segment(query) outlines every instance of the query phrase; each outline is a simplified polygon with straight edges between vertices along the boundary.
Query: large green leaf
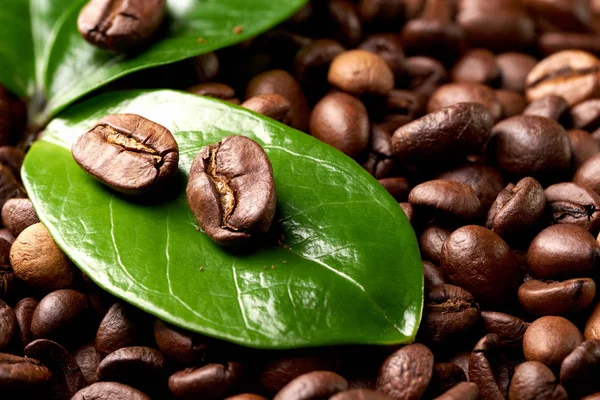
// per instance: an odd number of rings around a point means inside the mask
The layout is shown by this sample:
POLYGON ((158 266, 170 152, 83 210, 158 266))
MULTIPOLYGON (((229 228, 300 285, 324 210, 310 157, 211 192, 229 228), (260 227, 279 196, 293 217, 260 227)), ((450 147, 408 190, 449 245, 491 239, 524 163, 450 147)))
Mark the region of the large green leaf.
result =
POLYGON ((34 143, 25 160, 23 171, 25 185, 39 215, 61 248, 101 287, 149 312, 184 328, 254 347, 281 348, 349 343, 384 344, 408 342, 413 339, 421 317, 423 289, 422 268, 414 233, 397 203, 375 180, 350 158, 309 136, 271 120, 225 103, 174 91, 136 92, 106 94, 73 107, 49 125, 42 139, 34 143), (202 146, 218 141, 226 135, 241 134, 257 140, 266 150, 273 166, 278 196, 278 212, 274 226, 285 238, 248 254, 232 254, 212 242, 200 231, 186 201, 184 178, 172 200, 153 201, 122 197, 96 181, 77 166, 71 157, 70 144, 105 114, 123 112, 140 114, 170 128, 179 143, 181 175, 186 177, 193 158, 202 146))
POLYGON ((307 0, 168 0, 169 17, 168 32, 147 50, 135 56, 114 55, 96 48, 84 41, 77 32, 77 15, 87 0, 3 0, 0 9, 0 82, 22 97, 30 98, 30 119, 34 126, 41 126, 52 116, 82 96, 118 78, 135 71, 178 61, 240 42, 266 30, 285 19, 307 0), (233 27, 244 27, 241 34, 233 33, 233 27))

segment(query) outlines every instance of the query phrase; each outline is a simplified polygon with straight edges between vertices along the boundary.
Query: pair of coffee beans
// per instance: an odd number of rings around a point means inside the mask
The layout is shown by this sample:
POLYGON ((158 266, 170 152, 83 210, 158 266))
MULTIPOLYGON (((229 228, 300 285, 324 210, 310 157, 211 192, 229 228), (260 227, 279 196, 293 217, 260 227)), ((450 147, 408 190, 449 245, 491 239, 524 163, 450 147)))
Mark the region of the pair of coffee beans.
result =
MULTIPOLYGON (((247 242, 257 234, 264 233, 270 228, 275 212, 277 199, 271 163, 261 146, 251 139, 241 136, 227 136, 220 142, 202 148, 196 156, 192 165, 186 191, 189 205, 205 233, 216 242, 223 245, 239 245, 247 242)), ((72 147, 73 159, 86 171, 102 182, 119 191, 128 194, 145 193, 168 187, 178 172, 179 151, 175 139, 167 128, 135 114, 113 114, 105 117, 77 140, 72 147)))

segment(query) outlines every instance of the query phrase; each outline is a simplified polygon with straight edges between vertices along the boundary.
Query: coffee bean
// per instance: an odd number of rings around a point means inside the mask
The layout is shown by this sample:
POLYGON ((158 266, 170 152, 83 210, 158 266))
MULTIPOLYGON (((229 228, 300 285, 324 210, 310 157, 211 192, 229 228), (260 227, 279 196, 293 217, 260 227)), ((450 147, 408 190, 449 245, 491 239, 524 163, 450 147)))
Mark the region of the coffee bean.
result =
POLYGON ((430 225, 422 232, 418 239, 419 241, 419 247, 423 257, 432 261, 439 265, 443 245, 452 232, 452 231, 436 225, 430 225))
POLYGON ((177 143, 169 130, 156 123, 134 114, 113 114, 104 117, 86 133, 80 136, 72 146, 72 153, 75 161, 87 172, 100 181, 123 193, 134 194, 155 190, 172 179, 178 169, 178 162, 179 156, 177 143))
POLYGON ((248 138, 241 136, 227 136, 220 142, 202 148, 196 156, 192 165, 188 185, 186 190, 188 202, 201 227, 210 238, 221 245, 234 245, 246 242, 257 234, 266 232, 271 225, 275 211, 277 199, 271 164, 266 154, 259 144, 248 138))
POLYGON ((200 398, 208 400, 219 400, 234 392, 241 381, 242 377, 242 367, 239 363, 231 362, 224 365, 218 364, 209 364, 200 368, 190 368, 177 372, 170 376, 169 381, 169 388, 174 396, 179 399, 195 399, 200 398))
POLYGON ((421 117, 425 112, 425 100, 423 96, 413 92, 404 90, 393 90, 388 93, 385 105, 385 113, 387 114, 386 118, 389 118, 393 116, 406 116, 411 120, 421 117))
POLYGON ((231 87, 225 84, 216 82, 205 82, 193 86, 186 89, 187 92, 198 95, 203 96, 210 97, 223 100, 237 105, 240 104, 239 99, 235 97, 235 90, 231 87))
POLYGON ((594 131, 600 127, 600 99, 590 99, 576 105, 569 110, 573 128, 578 129, 582 129, 588 131, 594 131))
POLYGON ((120 302, 116 302, 108 311, 102 320, 96 333, 95 340, 96 350, 101 354, 105 355, 113 352, 123 347, 133 346, 139 343, 142 326, 141 316, 137 310, 120 302))
POLYGON ((407 219, 410 224, 413 224, 414 220, 414 211, 413 207, 410 203, 406 202, 400 202, 399 205, 405 215, 407 219))
POLYGON ((524 3, 530 12, 535 13, 538 17, 550 22, 558 28, 570 32, 586 32, 591 26, 591 14, 588 1, 564 1, 526 0, 524 3))
POLYGON ((80 13, 77 21, 77 25, 80 35, 91 44, 112 51, 126 51, 137 48, 147 43, 158 30, 166 14, 165 0, 153 0, 141 2, 107 2, 100 0, 90 0, 80 13))
POLYGON ((225 400, 267 400, 267 399, 261 396, 255 394, 245 393, 226 398, 225 400))
POLYGON ((97 382, 75 393, 71 400, 108 400, 106 399, 115 400, 150 400, 150 398, 142 392, 129 386, 115 382, 97 382))
POLYGON ((499 90, 495 90, 494 94, 501 106, 502 110, 502 118, 509 118, 520 114, 524 111, 527 106, 527 102, 525 98, 518 92, 501 89, 499 90))
POLYGON ((6 348, 11 340, 16 330, 17 326, 17 322, 15 314, 12 308, 2 300, 0 298, 0 350, 6 348))
POLYGON ((563 97, 557 95, 549 94, 531 102, 523 112, 523 115, 530 115, 543 117, 558 121, 568 109, 569 107, 566 101, 563 97))
POLYGON ((600 229, 600 195, 590 189, 578 185, 574 183, 564 182, 547 187, 544 192, 547 203, 547 209, 554 224, 569 224, 578 226, 595 235, 600 229))
POLYGON ((533 400, 537 399, 560 400, 567 400, 568 396, 564 387, 556 382, 556 378, 551 370, 545 365, 536 361, 529 361, 519 365, 516 369, 511 381, 509 392, 509 400, 533 400))
POLYGON ((428 261, 422 261, 423 266, 424 278, 424 285, 427 291, 433 287, 433 286, 445 284, 445 281, 440 268, 432 263, 428 261))
POLYGON ((99 380, 114 381, 130 385, 145 392, 162 384, 166 367, 165 359, 159 351, 148 347, 139 346, 123 347, 106 356, 99 364, 98 368, 99 380))
POLYGON ((600 339, 600 308, 599 303, 595 305, 586 322, 584 330, 584 336, 586 340, 593 339, 600 339))
POLYGON ((539 279, 551 279, 579 277, 589 273, 598 263, 600 251, 600 246, 589 232, 575 225, 560 224, 548 227, 537 235, 530 244, 527 254, 527 262, 530 272, 539 279))
POLYGON ((423 319, 419 331, 419 336, 424 342, 435 344, 456 342, 478 322, 480 314, 479 307, 474 298, 470 293, 460 287, 444 284, 433 286, 426 292, 425 299, 423 319))
POLYGON ((4 149, 8 146, 0 147, 0 205, 4 206, 4 203, 10 199, 17 198, 22 198, 26 197, 26 193, 20 181, 20 175, 17 169, 13 169, 16 167, 20 168, 20 165, 16 166, 7 163, 3 160, 2 149, 4 149))
MULTIPOLYGON (((70 334, 75 334, 75 327, 84 320, 89 312, 89 301, 88 296, 76 290, 68 289, 63 289, 52 292, 44 297, 39 303, 34 312, 31 323, 31 332, 35 338, 63 338, 70 334)), ((82 334, 79 328, 76 336, 82 334)))
POLYGON ((500 75, 500 69, 496 61, 496 56, 490 51, 486 49, 472 49, 463 54, 457 61, 450 72, 452 82, 469 82, 490 85, 494 84, 500 75))
POLYGON ((434 216, 442 221, 473 221, 481 215, 481 204, 475 193, 470 187, 463 183, 441 180, 432 180, 420 184, 411 190, 408 199, 411 204, 423 213, 434 216))
POLYGON ((571 152, 569 138, 563 127, 557 122, 543 117, 523 115, 506 119, 494 126, 492 130, 492 135, 486 149, 486 154, 489 162, 507 173, 519 176, 531 176, 535 178, 547 178, 568 169, 571 157, 571 152))
POLYGON ((600 195, 600 154, 596 154, 591 157, 584 163, 578 168, 573 177, 573 182, 581 186, 587 187, 593 190, 600 195))
POLYGON ((3 396, 10 396, 10 390, 19 390, 21 396, 27 393, 27 389, 35 389, 47 383, 50 379, 52 375, 49 369, 44 366, 36 359, 19 357, 14 355, 4 353, 0 353, 0 388, 3 392, 3 396))
POLYGON ((37 359, 50 369, 52 376, 50 387, 51 398, 59 400, 63 399, 68 400, 79 390, 86 386, 86 383, 82 373, 74 359, 67 350, 57 343, 46 339, 39 339, 30 343, 25 347, 24 352, 27 357, 37 359))
POLYGON ((578 346, 583 342, 584 338, 580 331, 568 320, 564 318, 556 316, 546 316, 538 319, 531 323, 524 335, 523 342, 523 351, 525 356, 528 361, 539 361, 551 367, 560 365, 565 357, 578 346))
POLYGON ((438 61, 432 58, 420 56, 413 56, 406 59, 404 63, 404 80, 398 83, 398 87, 405 87, 412 91, 428 97, 436 91, 438 87, 447 81, 447 72, 443 65, 438 61))
POLYGON ((86 381, 90 385, 98 381, 98 367, 103 357, 96 350, 94 344, 86 344, 76 349, 73 356, 78 366, 86 381))
POLYGON ((427 112, 432 113, 459 103, 467 102, 472 103, 478 103, 482 105, 489 111, 496 122, 502 117, 502 107, 495 95, 495 91, 488 86, 478 83, 462 82, 460 83, 453 83, 444 85, 438 88, 431 96, 427 105, 427 112))
POLYGON ((251 98, 242 103, 241 106, 248 109, 288 125, 291 123, 291 105, 289 101, 283 97, 277 94, 267 94, 263 95, 259 95, 251 98))
POLYGON ((593 55, 579 50, 566 50, 552 55, 539 62, 528 74, 526 84, 526 95, 529 101, 536 100, 549 94, 562 96, 567 102, 571 106, 596 96, 600 90, 600 60, 593 55))
POLYGON ((500 173, 494 168, 486 165, 476 164, 467 164, 467 165, 443 173, 436 178, 441 179, 465 183, 473 189, 480 200, 484 211, 487 211, 494 202, 498 194, 505 186, 504 179, 500 173))
POLYGON ((421 344, 410 344, 398 350, 388 357, 383 364, 380 369, 377 381, 377 390, 396 398, 409 399, 419 399, 426 389, 430 382, 432 374, 434 362, 434 356, 428 348, 421 344))
POLYGON ((510 348, 521 348, 524 334, 529 324, 521 319, 505 313, 490 311, 482 311, 481 316, 485 330, 489 334, 496 334, 499 342, 503 347, 510 348))
POLYGON ((190 59, 196 73, 197 79, 201 82, 206 82, 214 80, 219 75, 220 67, 220 63, 218 55, 214 52, 209 52, 194 57, 190 59))
POLYGON ((339 93, 332 93, 322 98, 318 104, 314 108, 310 118, 310 131, 311 135, 343 152, 353 158, 357 158, 366 148, 369 142, 369 122, 366 108, 360 100, 352 96, 345 93, 337 92, 339 93))
POLYGON ((597 34, 568 32, 545 32, 538 37, 537 42, 537 47, 540 53, 546 56, 563 51, 570 50, 581 50, 593 54, 597 56, 600 55, 600 47, 598 43, 598 38, 597 34))
POLYGON ((377 28, 386 27, 394 28, 399 20, 403 19, 405 11, 405 4, 404 0, 359 0, 358 5, 358 12, 362 22, 377 28))
POLYGON ((493 334, 488 334, 481 339, 475 346, 470 356, 469 371, 469 380, 477 385, 480 390, 480 397, 482 400, 493 399, 504 399, 507 397, 509 384, 512 371, 509 366, 501 351, 499 340, 497 335, 493 334))
POLYGON ((6 202, 2 208, 2 224, 10 230, 11 234, 16 238, 23 230, 32 225, 39 222, 37 215, 30 200, 23 198, 19 198, 17 199, 11 199, 6 202))
POLYGON ((210 350, 210 340, 199 335, 179 329, 156 318, 154 325, 154 337, 159 349, 165 356, 173 359, 185 365, 200 364, 204 362, 210 350))
POLYGON ((320 97, 324 94, 327 84, 327 76, 330 65, 334 58, 345 51, 344 47, 339 43, 330 39, 318 39, 302 47, 296 54, 294 60, 294 74, 296 78, 308 92, 316 97, 320 97))
MULTIPOLYGON (((8 300, 14 296, 17 291, 18 282, 11 267, 5 266, 0 266, 0 299, 8 300)), ((1 238, 0 241, 1 244, 1 238)))
POLYGON ((429 398, 436 397, 446 392, 458 384, 467 380, 462 369, 456 365, 450 362, 443 362, 434 364, 432 378, 424 397, 429 398))
POLYGON ((479 399, 479 395, 480 393, 479 388, 476 384, 469 382, 462 382, 450 389, 440 396, 435 398, 434 400, 475 400, 479 399))
POLYGON ((600 388, 597 377, 600 370, 600 341, 596 340, 586 340, 577 347, 568 355, 564 359, 560 367, 560 381, 568 390, 571 395, 571 393, 578 398, 587 394, 597 392, 600 388))
POLYGON ((16 319, 16 333, 20 341, 20 345, 23 347, 27 346, 33 339, 33 335, 31 331, 31 324, 34 313, 38 305, 38 301, 32 297, 28 297, 20 300, 14 307, 14 311, 16 319))
POLYGON ((400 128, 392 136, 392 150, 395 156, 405 164, 431 167, 431 164, 434 160, 437 166, 445 162, 451 162, 460 160, 470 154, 479 153, 482 146, 488 140, 493 120, 491 114, 482 105, 474 103, 461 103, 427 115, 400 128))
POLYGON ((400 177, 395 177, 391 178, 383 178, 378 180, 381 185, 388 191, 388 193, 398 201, 403 201, 408 199, 408 195, 410 191, 411 187, 407 179, 400 177))
POLYGON ((500 70, 501 87, 504 89, 511 90, 521 93, 524 93, 526 78, 531 69, 537 64, 538 60, 528 54, 512 52, 497 54, 496 61, 500 70))
POLYGON ((325 371, 314 371, 297 377, 280 390, 274 398, 274 400, 315 400, 329 398, 339 392, 347 390, 348 384, 344 378, 333 372, 325 371))
POLYGON ((330 398, 330 400, 393 400, 393 398, 385 394, 378 391, 366 389, 354 389, 349 391, 340 392, 330 398))
POLYGON ((521 285, 518 291, 518 295, 521 306, 529 313, 536 316, 557 315, 563 315, 587 308, 593 301, 596 291, 596 286, 593 280, 589 278, 580 278, 556 282, 548 282, 536 280, 530 280, 521 285))
POLYGON ((576 170, 580 167, 589 159, 600 152, 600 145, 591 134, 583 130, 576 129, 572 129, 567 131, 570 140, 572 153, 572 164, 575 170, 576 170))
MULTIPOLYGON (((359 49, 369 51, 376 54, 384 60, 392 72, 395 79, 401 79, 404 72, 404 53, 400 36, 392 33, 377 33, 369 36, 360 44, 359 49)), ((376 0, 380 3, 392 3, 399 0, 389 1, 376 0)))
POLYGON ((504 301, 510 300, 516 297, 516 291, 520 280, 518 262, 508 245, 495 233, 479 226, 472 225, 462 227, 453 232, 444 244, 441 259, 441 268, 449 283, 459 286, 471 293, 478 302, 486 304, 500 304, 504 301))
POLYGON ((467 380, 469 380, 469 371, 470 357, 470 353, 468 352, 462 352, 452 357, 449 361, 456 365, 463 370, 464 373, 467 380))
POLYGON ((326 5, 328 11, 329 17, 328 31, 333 38, 348 46, 353 47, 361 40, 363 31, 361 22, 358 15, 358 11, 354 3, 348 0, 330 0, 326 5))
POLYGON ((332 61, 328 74, 328 80, 330 84, 350 94, 360 96, 369 94, 376 95, 387 95, 394 87, 394 75, 383 58, 369 51, 361 50, 351 50, 340 54, 332 61))

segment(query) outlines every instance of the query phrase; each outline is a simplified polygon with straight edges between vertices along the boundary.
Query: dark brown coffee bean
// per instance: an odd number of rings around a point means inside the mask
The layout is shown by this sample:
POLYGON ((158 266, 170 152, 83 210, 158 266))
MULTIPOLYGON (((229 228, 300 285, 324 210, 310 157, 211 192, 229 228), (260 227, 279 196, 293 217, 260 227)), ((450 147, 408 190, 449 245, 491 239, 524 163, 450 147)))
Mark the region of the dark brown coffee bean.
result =
POLYGON ((190 368, 177 372, 170 376, 168 384, 171 392, 177 399, 196 399, 200 398, 208 400, 219 400, 224 398, 230 394, 234 393, 242 378, 242 367, 239 363, 231 362, 224 365, 218 364, 209 364, 200 368, 190 368))
POLYGON ((175 360, 185 365, 200 364, 204 362, 207 356, 210 347, 208 338, 204 338, 199 335, 177 328, 156 318, 154 325, 154 337, 159 349, 165 356, 175 360))
POLYGON ((344 91, 354 95, 360 96, 368 94, 379 95, 387 95, 394 87, 394 75, 383 58, 369 51, 363 50, 351 50, 340 54, 331 63, 328 75, 328 80, 330 84, 344 91))
POLYGON ((450 343, 457 340, 478 322, 480 313, 478 305, 472 295, 462 288, 452 285, 443 284, 430 287, 425 296, 424 313, 422 322, 419 331, 419 337, 424 341, 431 344, 450 343))
POLYGON ((354 3, 348 0, 329 0, 326 5, 328 12, 330 25, 328 26, 330 34, 334 39, 348 46, 353 47, 360 42, 362 35, 362 25, 358 15, 358 11, 354 3))
POLYGON ((410 118, 410 120, 421 117, 425 112, 425 100, 422 95, 410 91, 402 90, 393 90, 388 93, 385 106, 385 110, 388 118, 391 116, 406 116, 410 118))
POLYGON ((339 392, 328 400, 393 400, 393 398, 385 394, 378 391, 366 389, 355 389, 347 391, 339 392))
POLYGON ((240 104, 240 100, 235 97, 235 90, 231 87, 225 84, 216 82, 204 82, 188 88, 186 91, 193 94, 210 97, 223 100, 235 104, 240 104))
POLYGON ((583 336, 576 326, 566 319, 558 316, 546 316, 538 319, 531 323, 524 335, 523 342, 523 351, 525 356, 528 361, 539 361, 551 367, 560 365, 565 357, 584 341, 583 336))
POLYGON ((567 131, 570 140, 572 153, 572 164, 575 170, 576 170, 580 167, 589 159, 600 152, 600 145, 591 134, 583 130, 576 129, 572 129, 567 131))
POLYGON ((600 370, 600 340, 586 340, 577 347, 568 355, 564 359, 560 367, 560 381, 568 390, 570 394, 577 397, 598 391, 600 387, 597 377, 600 370))
POLYGON ((332 93, 322 98, 313 110, 310 119, 310 131, 311 135, 343 152, 353 158, 357 158, 367 147, 369 140, 369 122, 366 108, 360 100, 352 96, 345 93, 337 92, 339 93, 332 93))
POLYGON ((445 281, 440 268, 432 263, 428 261, 422 261, 423 265, 424 277, 424 284, 426 289, 432 288, 433 286, 445 284, 445 281))
POLYGON ((482 211, 481 204, 475 193, 470 187, 463 183, 441 180, 432 180, 417 185, 409 194, 409 202, 426 214, 435 216, 442 220, 472 221, 479 217, 482 211))
POLYGON ((72 153, 75 161, 86 171, 102 182, 119 191, 130 194, 145 192, 154 189, 167 182, 174 176, 178 169, 178 162, 179 156, 177 143, 169 130, 156 123, 134 114, 113 114, 103 118, 85 134, 80 136, 72 147, 72 153))
POLYGON ((73 356, 87 383, 92 384, 98 381, 98 367, 103 357, 96 350, 94 344, 85 344, 74 351, 73 356))
POLYGON ((547 187, 544 192, 547 203, 547 209, 554 224, 569 224, 578 226, 595 235, 600 229, 600 195, 587 187, 583 187, 571 182, 564 182, 547 187))
POLYGON ((456 104, 465 102, 474 103, 478 103, 484 106, 491 114, 494 120, 497 121, 502 117, 502 106, 496 97, 493 89, 485 85, 477 83, 462 82, 460 83, 453 83, 444 85, 438 88, 431 96, 427 105, 427 112, 432 113, 456 104))
POLYGON ((537 47, 540 53, 546 56, 563 51, 570 50, 581 50, 593 54, 597 56, 600 55, 600 46, 598 42, 598 35, 596 34, 566 32, 545 32, 538 37, 537 42, 537 47))
POLYGON ((166 14, 165 0, 150 0, 130 2, 90 0, 80 13, 77 21, 77 25, 80 35, 91 44, 112 51, 125 51, 137 48, 147 43, 158 30, 166 14))
POLYGON ((476 384, 469 382, 463 382, 458 384, 441 395, 433 400, 475 400, 479 399, 479 388, 476 384))
POLYGON ((246 91, 245 99, 249 99, 255 96, 265 94, 278 94, 287 99, 291 105, 291 111, 290 116, 291 122, 291 126, 302 131, 306 132, 308 127, 308 119, 310 114, 310 110, 305 96, 301 87, 294 77, 284 70, 271 70, 262 73, 254 77, 248 84, 246 91))
POLYGON ((277 199, 271 164, 266 154, 259 144, 252 140, 243 136, 227 136, 220 142, 202 148, 194 158, 186 191, 189 205, 203 230, 214 241, 222 245, 234 245, 246 242, 258 234, 266 232, 271 225, 275 211, 277 199))
POLYGON ((214 52, 209 52, 194 57, 189 60, 193 66, 196 73, 197 79, 201 82, 206 82, 214 80, 218 76, 220 68, 220 63, 218 55, 214 52))
POLYGON ((591 27, 591 14, 589 6, 589 2, 585 1, 543 0, 525 0, 523 3, 527 6, 528 10, 542 19, 550 22, 559 29, 571 32, 585 32, 591 27))
POLYGON ((600 246, 589 232, 575 225, 560 224, 548 227, 537 235, 530 244, 527 254, 527 262, 530 272, 539 279, 553 279, 579 277, 588 274, 598 263, 600 255, 600 246))
POLYGON ((522 115, 509 118, 495 125, 492 130, 492 135, 486 149, 486 154, 488 161, 507 173, 522 176, 530 176, 544 178, 569 169, 571 154, 569 138, 563 127, 557 122, 544 117, 522 115))
MULTIPOLYGON (((360 44, 359 49, 369 51, 376 54, 384 60, 392 72, 396 79, 400 79, 404 72, 404 53, 400 36, 392 33, 377 33, 369 36, 360 44)), ((393 3, 394 1, 398 2, 398 0, 388 1, 376 0, 380 3, 393 3)), ((363 3, 370 1, 373 2, 372 0, 363 1, 363 3)))
POLYGON ((600 303, 597 303, 594 307, 591 313, 588 317, 584 330, 584 336, 586 340, 593 339, 600 339, 600 303))
POLYGON ((524 334, 529 324, 519 318, 501 312, 483 311, 481 314, 485 330, 489 334, 496 334, 501 345, 508 348, 521 348, 524 334))
POLYGON ((488 334, 481 339, 475 346, 470 356, 469 371, 469 381, 477 384, 480 390, 480 400, 504 399, 507 397, 510 379, 511 371, 509 366, 501 351, 499 340, 497 335, 493 334, 488 334))
POLYGON ((490 85, 494 84, 500 75, 500 70, 496 60, 496 56, 490 51, 486 49, 472 49, 463 54, 458 60, 450 72, 452 82, 469 82, 490 85))
POLYGON ((449 283, 459 286, 470 292, 478 302, 488 304, 497 304, 516 297, 516 291, 519 284, 520 276, 517 259, 508 246, 497 234, 480 226, 470 225, 458 229, 452 233, 443 246, 440 266, 449 283))
POLYGON ((567 50, 552 55, 539 62, 528 74, 526 94, 529 101, 533 101, 550 94, 562 96, 567 102, 571 106, 596 96, 600 90, 600 60, 593 55, 579 50, 567 50))
POLYGON ((422 257, 430 260, 439 265, 443 245, 452 232, 452 231, 436 225, 430 225, 420 234, 418 239, 422 257))
POLYGON ((576 105, 569 110, 573 128, 577 129, 581 129, 592 132, 600 127, 600 99, 590 99, 576 105))
POLYGON ((40 222, 30 200, 23 198, 11 199, 6 202, 2 208, 2 224, 9 229, 13 236, 16 237, 26 228, 34 224, 40 222))
POLYGON ((487 216, 486 227, 505 239, 510 240, 527 233, 542 216, 544 213, 546 202, 542 186, 534 179, 529 176, 520 180, 516 186, 512 184, 508 185, 504 190, 499 193, 497 198, 490 208, 487 216))
MULTIPOLYGON (((10 165, 4 163, 0 154, 0 205, 4 205, 7 200, 15 198, 22 198, 26 197, 26 193, 20 181, 20 176, 17 169, 15 172, 10 165)), ((1 151, 4 147, 0 147, 1 151)))
POLYGON ((52 292, 43 298, 39 303, 34 312, 31 323, 31 332, 35 338, 61 338, 66 335, 74 333, 75 328, 89 312, 89 301, 87 295, 75 290, 67 289, 52 292))
POLYGON ((452 357, 449 361, 461 368, 463 371, 468 381, 469 379, 469 375, 470 353, 468 352, 462 352, 452 357))
POLYGON ((516 369, 511 381, 509 392, 509 400, 535 400, 539 399, 558 400, 567 400, 568 396, 564 387, 558 383, 554 373, 545 365, 536 361, 529 361, 519 365, 516 369))
POLYGON ((593 301, 596 291, 596 286, 593 280, 589 278, 580 278, 556 282, 550 282, 535 280, 528 281, 521 285, 518 292, 519 301, 521 305, 528 313, 536 316, 557 315, 563 315, 587 308, 593 301))
POLYGON ((75 393, 71 400, 150 400, 150 397, 138 390, 129 386, 115 382, 97 382, 75 393))
POLYGON ((558 121, 561 117, 568 109, 569 106, 564 98, 560 96, 550 94, 531 102, 527 108, 523 111, 523 115, 530 115, 544 117, 558 121))
POLYGON ((424 397, 431 398, 436 397, 446 392, 458 384, 466 381, 465 374, 461 368, 450 362, 443 362, 441 363, 435 363, 433 370, 432 379, 424 397))
POLYGON ((443 65, 435 59, 421 56, 414 56, 406 59, 404 63, 405 72, 404 77, 405 81, 399 83, 399 87, 405 87, 410 90, 421 94, 427 97, 431 96, 437 89, 441 85, 447 81, 447 72, 443 65))
POLYGON ((32 297, 22 298, 15 306, 14 309, 16 320, 16 333, 20 341, 20 345, 23 347, 27 346, 33 339, 33 336, 31 330, 31 324, 34 313, 38 305, 38 301, 32 297))
POLYGON ((318 93, 320 95, 327 85, 327 76, 331 62, 340 54, 345 51, 344 47, 339 43, 330 39, 319 39, 311 42, 300 49, 296 55, 294 61, 294 70, 295 76, 305 89, 311 92, 315 90, 315 86, 320 86, 318 93))
POLYGON ((573 182, 581 186, 590 188, 600 195, 600 154, 596 154, 590 158, 578 168, 573 177, 573 182))
POLYGON ((488 139, 493 121, 492 115, 482 105, 474 103, 460 103, 425 116, 400 128, 392 136, 392 150, 395 156, 404 163, 409 165, 430 166, 432 162, 439 163, 461 160, 468 155, 479 153, 482 146, 488 139))
POLYGON ((404 0, 360 0, 358 3, 358 11, 362 22, 377 28, 387 27, 392 28, 396 27, 397 22, 403 19, 405 12, 405 4, 404 0))
POLYGON ((378 180, 379 182, 388 192, 393 197, 398 201, 404 201, 408 199, 408 195, 410 192, 411 188, 410 184, 406 178, 398 177, 393 177, 391 178, 383 178, 378 180))
POLYGON ((22 390, 26 392, 26 389, 31 389, 42 386, 48 382, 53 374, 49 370, 36 359, 19 357, 11 354, 0 353, 0 388, 3 392, 3 396, 8 393, 5 391, 16 390, 22 390))
POLYGON ((380 369, 377 381, 377 390, 396 398, 411 400, 419 399, 426 389, 430 382, 432 374, 434 362, 434 357, 430 350, 421 344, 412 344, 401 348, 388 357, 383 364, 380 369))
POLYGON ((0 266, 0 299, 8 300, 15 296, 18 291, 16 286, 20 286, 18 281, 14 274, 12 268, 5 266, 0 266))
POLYGON ((140 331, 142 330, 141 321, 141 317, 136 309, 117 301, 108 311, 102 320, 96 333, 95 342, 96 350, 101 354, 105 355, 113 352, 123 347, 132 346, 138 344, 140 331))
POLYGON ((151 387, 155 386, 161 382, 165 371, 165 360, 162 354, 156 350, 148 347, 138 346, 132 347, 123 347, 106 356, 99 364, 98 368, 99 380, 114 381, 130 385, 144 391, 151 387))
POLYGON ((333 372, 325 371, 314 371, 297 377, 280 390, 274 398, 274 400, 312 400, 327 399, 339 392, 347 390, 348 384, 344 378, 333 372))
POLYGON ((501 86, 503 89, 512 90, 520 93, 524 92, 526 84, 526 78, 531 69, 537 64, 538 60, 528 54, 512 52, 499 54, 496 58, 496 61, 500 69, 501 81, 501 86))
POLYGON ((0 350, 6 348, 11 340, 17 328, 17 322, 15 314, 12 308, 2 300, 0 298, 0 350))
POLYGON ((406 202, 400 202, 399 205, 400 207, 403 211, 409 223, 413 224, 414 215, 414 211, 413 207, 410 203, 406 202))
POLYGON ((25 347, 24 352, 27 357, 33 358, 38 360, 48 367, 52 373, 52 378, 50 384, 51 399, 64 400, 69 400, 79 390, 86 386, 86 382, 82 373, 74 359, 67 350, 57 343, 46 339, 39 339, 32 342, 25 347))
POLYGON ((462 167, 452 170, 443 173, 436 178, 441 179, 465 183, 473 189, 482 203, 483 209, 486 212, 494 202, 498 194, 505 186, 504 179, 500 173, 494 168, 486 165, 474 164, 469 164, 462 167))
POLYGON ((509 118, 520 114, 524 111, 527 106, 527 102, 525 98, 518 92, 501 89, 494 92, 496 97, 502 108, 502 118, 509 118))

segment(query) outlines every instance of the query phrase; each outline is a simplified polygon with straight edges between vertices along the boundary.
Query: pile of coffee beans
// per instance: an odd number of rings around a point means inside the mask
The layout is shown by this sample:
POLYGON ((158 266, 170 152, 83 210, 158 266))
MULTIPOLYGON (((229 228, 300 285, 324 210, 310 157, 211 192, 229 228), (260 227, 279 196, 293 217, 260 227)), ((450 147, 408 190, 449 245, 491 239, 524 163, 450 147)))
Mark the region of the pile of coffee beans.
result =
MULTIPOLYGON (((7 399, 205 399, 254 400, 505 399, 600 399, 600 303, 595 284, 600 276, 600 58, 600 0, 314 0, 280 26, 248 42, 176 64, 131 75, 107 88, 171 87, 232 102, 303 131, 349 155, 375 177, 400 204, 418 236, 425 279, 425 308, 416 343, 396 346, 339 346, 283 351, 249 349, 179 329, 146 314, 104 292, 74 267, 39 221, 18 176, 24 153, 16 148, 24 129, 24 104, 0 89, 0 202, 3 227, 0 231, 0 398, 7 399)), ((216 177, 210 164, 219 161, 219 153, 241 146, 233 160, 251 171, 267 164, 256 161, 251 148, 235 139, 207 147, 193 167, 189 197, 225 204, 230 192, 201 197, 202 180, 216 177)), ((273 216, 274 188, 264 183, 249 193, 267 199, 253 226, 262 231, 262 223, 273 216)), ((122 11, 135 16, 137 25, 127 25, 147 40, 163 18, 147 20, 148 9, 122 11)), ((138 43, 130 37, 93 36, 84 29, 93 43, 118 51, 138 43)), ((234 234, 218 236, 223 214, 208 217, 204 231, 214 230, 214 239, 235 243, 234 234)), ((129 183, 139 188, 161 175, 159 168, 147 181, 115 180, 111 186, 127 191, 129 183)), ((161 148, 141 149, 144 156, 169 155, 173 142, 161 148)), ((98 10, 90 6, 78 23, 97 24, 98 10)), ((91 136, 89 149, 106 144, 91 136)), ((129 2, 142 7, 159 2, 129 2)))

